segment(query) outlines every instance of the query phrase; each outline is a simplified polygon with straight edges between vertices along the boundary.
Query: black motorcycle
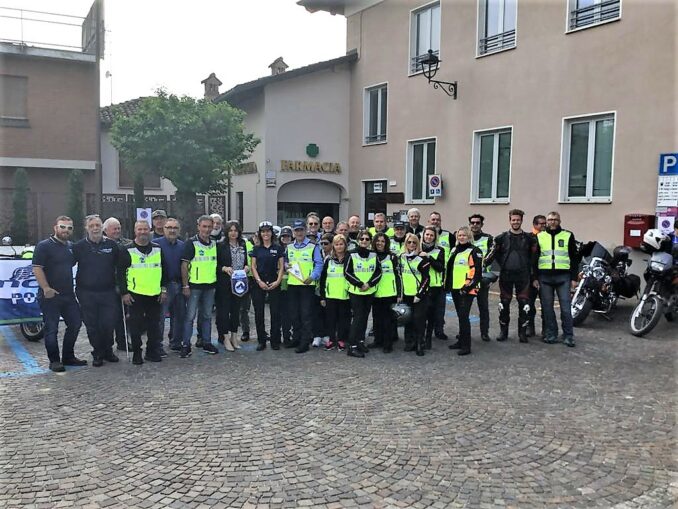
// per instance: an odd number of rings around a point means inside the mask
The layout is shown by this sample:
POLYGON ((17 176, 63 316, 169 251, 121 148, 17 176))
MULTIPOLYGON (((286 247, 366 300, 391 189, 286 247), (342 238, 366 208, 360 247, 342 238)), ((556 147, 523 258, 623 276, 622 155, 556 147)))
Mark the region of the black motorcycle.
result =
POLYGON ((674 258, 669 252, 657 251, 652 254, 644 275, 646 286, 638 304, 631 315, 630 322, 630 332, 635 336, 640 337, 650 332, 661 319, 662 313, 670 323, 678 311, 678 267, 674 263, 674 258))
POLYGON ((637 294, 640 286, 640 277, 626 273, 632 262, 629 258, 631 249, 625 246, 619 246, 615 248, 612 255, 603 245, 597 242, 590 242, 581 246, 580 253, 585 262, 581 269, 579 282, 575 290, 571 303, 571 310, 574 326, 580 326, 592 311, 599 314, 609 320, 620 298, 628 298, 637 294))

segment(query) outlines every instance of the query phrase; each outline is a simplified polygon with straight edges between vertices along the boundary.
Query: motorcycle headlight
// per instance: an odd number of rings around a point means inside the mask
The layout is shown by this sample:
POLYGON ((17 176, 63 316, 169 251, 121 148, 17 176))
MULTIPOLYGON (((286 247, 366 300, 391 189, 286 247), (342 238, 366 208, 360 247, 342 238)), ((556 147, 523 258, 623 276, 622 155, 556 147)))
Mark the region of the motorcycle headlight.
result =
POLYGON ((606 274, 604 269, 600 267, 595 267, 592 271, 594 277, 598 280, 600 280, 604 278, 606 274))
POLYGON ((651 261, 649 265, 651 270, 660 272, 664 270, 664 264, 660 262, 656 261, 651 261))

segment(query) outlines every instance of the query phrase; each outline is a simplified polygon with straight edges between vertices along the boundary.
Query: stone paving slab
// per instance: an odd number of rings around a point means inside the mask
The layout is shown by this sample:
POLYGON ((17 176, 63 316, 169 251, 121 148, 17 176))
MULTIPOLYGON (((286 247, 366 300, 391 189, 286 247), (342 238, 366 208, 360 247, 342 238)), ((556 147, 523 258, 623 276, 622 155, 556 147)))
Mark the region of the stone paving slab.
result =
MULTIPOLYGON (((506 343, 473 341, 473 355, 461 358, 447 349, 447 342, 435 340, 433 352, 422 358, 401 351, 402 341, 392 355, 372 351, 363 361, 336 352, 312 351, 301 356, 289 350, 255 352, 252 341, 240 352, 210 356, 197 351, 190 360, 171 355, 161 363, 138 367, 126 362, 74 369, 61 374, 39 372, 0 378, 0 507, 271 507, 407 507, 474 507, 483 508, 566 507, 673 508, 678 501, 678 459, 675 436, 677 327, 663 321, 648 339, 635 339, 625 331, 631 301, 622 306, 614 323, 593 315, 577 333, 577 348, 540 343, 519 344, 515 335, 506 343)), ((0 370, 20 371, 25 365, 15 359, 8 328, 0 328, 0 370)), ((43 344, 21 343, 40 368, 47 366, 43 344)), ((87 357, 88 347, 83 331, 78 342, 78 354, 87 357)), ((454 335, 458 327, 448 316, 447 334, 454 335)), ((492 319, 496 324, 496 301, 492 304, 492 319)))

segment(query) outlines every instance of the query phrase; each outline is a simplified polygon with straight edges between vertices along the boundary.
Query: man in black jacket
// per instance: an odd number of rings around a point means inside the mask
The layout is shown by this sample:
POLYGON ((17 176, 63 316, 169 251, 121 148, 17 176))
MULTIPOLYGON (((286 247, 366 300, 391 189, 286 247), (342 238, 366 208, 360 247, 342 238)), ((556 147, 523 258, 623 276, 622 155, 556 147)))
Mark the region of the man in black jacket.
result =
POLYGON ((529 301, 532 265, 532 259, 535 243, 535 237, 523 231, 522 226, 524 212, 518 209, 514 209, 509 212, 510 229, 494 238, 494 244, 485 261, 489 265, 496 259, 501 269, 499 278, 500 298, 499 311, 500 333, 496 341, 506 341, 508 337, 510 314, 510 305, 514 291, 519 305, 519 322, 518 329, 520 343, 528 343, 526 331, 529 319, 530 301, 529 301))

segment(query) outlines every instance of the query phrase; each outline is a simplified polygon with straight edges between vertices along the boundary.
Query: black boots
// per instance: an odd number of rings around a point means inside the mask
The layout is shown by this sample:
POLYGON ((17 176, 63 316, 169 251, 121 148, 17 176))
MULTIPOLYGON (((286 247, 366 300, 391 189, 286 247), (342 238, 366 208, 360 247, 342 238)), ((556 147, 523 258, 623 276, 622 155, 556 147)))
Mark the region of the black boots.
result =
POLYGON ((508 338, 508 333, 509 327, 508 323, 506 324, 500 323, 500 335, 495 339, 500 342, 506 341, 508 338))
POLYGON ((527 338, 536 336, 535 335, 535 329, 534 322, 530 321, 526 327, 526 336, 527 338))
POLYGON ((361 351, 357 345, 351 345, 347 350, 347 355, 351 357, 362 358, 366 357, 362 351, 361 351))
POLYGON ((519 328, 519 342, 522 343, 528 343, 527 327, 523 327, 519 328))

